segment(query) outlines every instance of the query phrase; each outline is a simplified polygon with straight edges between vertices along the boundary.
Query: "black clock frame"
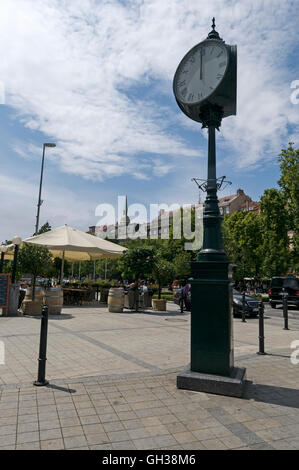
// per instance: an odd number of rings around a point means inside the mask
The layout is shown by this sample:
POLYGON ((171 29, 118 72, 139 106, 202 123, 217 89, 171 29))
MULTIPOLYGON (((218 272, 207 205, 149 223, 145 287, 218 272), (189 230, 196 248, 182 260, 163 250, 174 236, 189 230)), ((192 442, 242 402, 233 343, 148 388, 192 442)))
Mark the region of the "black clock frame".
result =
POLYGON ((236 115, 237 107, 237 46, 225 44, 223 40, 214 38, 212 39, 207 39, 196 45, 186 54, 180 63, 176 71, 173 82, 173 92, 178 105, 184 114, 195 121, 203 123, 202 114, 205 109, 210 106, 219 106, 222 110, 222 118, 232 115, 236 115), (224 76, 222 80, 214 91, 207 97, 201 101, 193 103, 184 103, 176 94, 176 88, 177 75, 183 62, 189 54, 191 55, 194 50, 203 45, 211 44, 213 43, 220 44, 227 49, 228 62, 224 76))

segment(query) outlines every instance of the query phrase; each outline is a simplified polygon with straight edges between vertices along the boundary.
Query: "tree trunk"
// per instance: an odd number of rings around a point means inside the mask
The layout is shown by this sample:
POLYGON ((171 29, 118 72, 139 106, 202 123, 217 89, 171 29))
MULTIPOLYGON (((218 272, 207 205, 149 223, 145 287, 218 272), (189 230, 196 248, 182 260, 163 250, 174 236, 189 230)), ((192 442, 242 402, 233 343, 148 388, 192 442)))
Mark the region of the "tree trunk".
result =
POLYGON ((32 299, 34 302, 35 298, 35 287, 36 279, 36 275, 33 275, 32 278, 32 299))
POLYGON ((161 299, 161 284, 162 283, 158 282, 158 299, 161 299))
POLYGON ((138 312, 139 306, 139 293, 138 284, 138 280, 139 279, 135 280, 135 311, 138 312))

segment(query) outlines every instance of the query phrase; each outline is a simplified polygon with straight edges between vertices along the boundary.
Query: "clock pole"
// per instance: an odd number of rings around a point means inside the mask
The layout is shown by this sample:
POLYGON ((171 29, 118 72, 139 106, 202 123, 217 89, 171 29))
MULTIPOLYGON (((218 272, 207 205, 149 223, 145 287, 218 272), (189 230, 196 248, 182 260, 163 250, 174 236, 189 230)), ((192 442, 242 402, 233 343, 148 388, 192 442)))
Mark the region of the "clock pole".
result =
MULTIPOLYGON (((216 131, 220 128, 222 119, 228 112, 233 114, 234 106, 228 111, 221 103, 221 95, 216 95, 213 102, 208 100, 200 106, 200 112, 196 120, 202 123, 202 127, 208 129, 208 177, 205 187, 207 193, 203 216, 203 246, 198 255, 197 261, 191 262, 191 296, 192 300, 191 309, 191 357, 190 366, 186 367, 177 378, 177 384, 178 388, 242 397, 245 383, 246 368, 234 367, 232 304, 232 271, 229 261, 223 248, 221 228, 222 218, 220 214, 217 195, 218 184, 216 173, 216 131)), ((222 41, 215 29, 215 24, 213 19, 213 29, 207 39, 222 41)))
POLYGON ((222 108, 216 105, 207 105, 202 111, 200 116, 203 128, 208 128, 208 165, 207 194, 204 211, 204 228, 203 247, 198 256, 198 260, 213 260, 217 259, 227 261, 226 255, 223 249, 222 245, 221 226, 222 218, 220 214, 218 203, 217 192, 216 161, 216 129, 219 130, 223 114, 222 108))

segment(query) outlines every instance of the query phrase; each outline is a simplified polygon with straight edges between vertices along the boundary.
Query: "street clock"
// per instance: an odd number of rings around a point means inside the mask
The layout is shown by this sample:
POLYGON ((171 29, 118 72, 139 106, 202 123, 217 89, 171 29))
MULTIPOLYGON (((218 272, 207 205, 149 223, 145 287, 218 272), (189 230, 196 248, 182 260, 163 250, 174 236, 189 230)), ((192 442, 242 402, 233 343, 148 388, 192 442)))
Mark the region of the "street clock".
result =
POLYGON ((212 30, 206 39, 192 48, 185 56, 180 63, 175 74, 173 84, 173 89, 176 100, 181 110, 190 118, 199 122, 203 122, 202 111, 208 106, 215 105, 221 108, 223 113, 222 117, 226 117, 232 115, 236 115, 237 66, 237 46, 227 45, 220 37, 217 31, 215 31, 215 24, 213 19, 212 30))

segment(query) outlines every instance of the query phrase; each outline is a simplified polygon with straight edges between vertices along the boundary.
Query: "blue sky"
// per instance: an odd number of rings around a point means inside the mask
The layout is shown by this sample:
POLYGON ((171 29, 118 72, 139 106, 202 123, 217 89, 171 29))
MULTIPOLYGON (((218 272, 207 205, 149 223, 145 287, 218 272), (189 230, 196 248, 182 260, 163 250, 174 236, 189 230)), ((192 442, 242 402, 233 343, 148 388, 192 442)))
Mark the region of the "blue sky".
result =
POLYGON ((177 203, 182 204, 198 202, 198 193, 191 177, 206 178, 207 143, 206 132, 180 112, 173 96, 172 81, 177 65, 188 50, 206 37, 211 28, 211 18, 216 15, 216 28, 228 44, 238 44, 238 115, 224 120, 218 138, 217 176, 226 175, 233 184, 222 196, 243 188, 254 200, 258 199, 266 188, 275 186, 279 175, 277 156, 291 139, 298 146, 298 106, 290 102, 292 80, 299 80, 298 2, 289 0, 242 0, 162 0, 12 0, 0 3, 0 80, 5 90, 5 104, 0 106, 0 180, 1 216, 0 241, 19 235, 23 237, 32 235, 34 229, 43 141, 57 142, 57 149, 47 149, 40 224, 48 220, 53 228, 66 223, 83 230, 98 222, 95 212, 97 205, 103 203, 116 204, 118 195, 127 194, 129 203, 177 203))

